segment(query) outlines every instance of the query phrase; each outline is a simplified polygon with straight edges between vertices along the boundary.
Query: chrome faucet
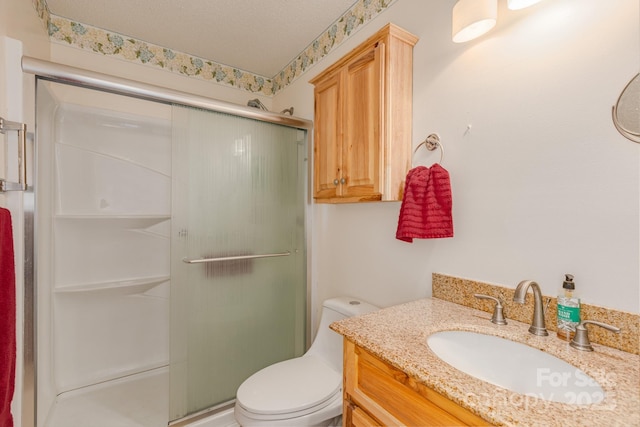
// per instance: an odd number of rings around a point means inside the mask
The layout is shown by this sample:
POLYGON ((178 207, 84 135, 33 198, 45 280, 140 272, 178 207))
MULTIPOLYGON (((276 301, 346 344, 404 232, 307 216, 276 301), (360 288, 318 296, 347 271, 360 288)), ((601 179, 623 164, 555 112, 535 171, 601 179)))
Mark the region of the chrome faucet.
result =
POLYGON ((548 336, 545 324, 543 303, 542 302, 542 296, 539 285, 534 281, 530 280, 526 280, 520 282, 517 286, 514 294, 513 301, 524 305, 527 291, 531 286, 534 297, 534 308, 532 322, 529 331, 532 334, 540 336, 548 336))

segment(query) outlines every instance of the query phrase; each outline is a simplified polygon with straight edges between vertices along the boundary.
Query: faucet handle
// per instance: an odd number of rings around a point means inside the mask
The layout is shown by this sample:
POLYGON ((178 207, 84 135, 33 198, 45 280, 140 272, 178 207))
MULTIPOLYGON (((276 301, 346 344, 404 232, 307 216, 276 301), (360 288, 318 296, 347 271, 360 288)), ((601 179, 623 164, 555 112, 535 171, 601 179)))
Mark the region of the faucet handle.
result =
POLYGON ((578 350, 585 351, 592 351, 594 350, 590 342, 588 335, 588 331, 586 327, 587 324, 593 324, 599 326, 608 330, 615 333, 619 333, 621 330, 619 328, 602 322, 591 320, 583 320, 576 328, 576 332, 574 337, 572 341, 570 342, 570 346, 578 350))
POLYGON ((481 299, 487 299, 491 300, 495 302, 494 311, 491 320, 492 323, 499 325, 506 325, 507 323, 503 313, 503 306, 500 299, 488 295, 480 294, 474 294, 474 297, 481 299))

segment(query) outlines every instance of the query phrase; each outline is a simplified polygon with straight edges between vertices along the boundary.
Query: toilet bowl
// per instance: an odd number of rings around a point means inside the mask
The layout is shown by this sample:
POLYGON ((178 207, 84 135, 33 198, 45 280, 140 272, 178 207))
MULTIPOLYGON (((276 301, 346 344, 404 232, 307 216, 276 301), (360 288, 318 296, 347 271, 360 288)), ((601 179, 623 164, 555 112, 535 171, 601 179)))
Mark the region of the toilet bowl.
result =
POLYGON ((343 369, 342 336, 328 328, 331 323, 346 318, 378 310, 375 306, 354 298, 339 297, 326 300, 323 305, 319 329, 311 347, 303 356, 274 364, 263 369, 254 374, 242 383, 237 392, 234 414, 237 421, 242 427, 319 426, 337 425, 342 412, 342 375, 343 369))

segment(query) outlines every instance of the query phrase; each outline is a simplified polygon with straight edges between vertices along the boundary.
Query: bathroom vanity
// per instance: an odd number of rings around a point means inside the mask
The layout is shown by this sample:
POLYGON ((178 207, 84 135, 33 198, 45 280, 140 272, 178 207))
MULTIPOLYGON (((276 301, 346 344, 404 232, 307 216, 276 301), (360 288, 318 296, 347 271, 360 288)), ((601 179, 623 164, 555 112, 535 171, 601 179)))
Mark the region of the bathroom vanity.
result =
MULTIPOLYGON (((491 314, 435 298, 428 298, 333 323, 330 328, 344 336, 344 426, 404 425, 560 425, 581 426, 604 425, 640 425, 640 409, 637 403, 640 399, 640 356, 596 344, 594 352, 581 352, 553 336, 541 337, 528 333, 528 324, 509 319, 507 325, 498 326, 490 322, 491 314), (604 393, 599 396, 577 394, 576 404, 567 403, 516 393, 464 373, 440 359, 426 343, 430 335, 445 330, 460 330, 501 337, 541 350, 567 362, 599 383, 604 393)), ((539 376, 541 382, 559 380, 542 367, 539 376)), ((518 355, 501 353, 502 361, 519 363, 518 355)), ((473 360, 473 352, 468 357, 473 360)))
POLYGON ((349 340, 345 340, 344 347, 345 363, 344 367, 345 393, 344 408, 345 426, 360 427, 378 425, 413 425, 430 426, 449 425, 462 426, 466 425, 481 426, 491 425, 486 421, 430 388, 412 378, 404 372, 385 362, 349 340))

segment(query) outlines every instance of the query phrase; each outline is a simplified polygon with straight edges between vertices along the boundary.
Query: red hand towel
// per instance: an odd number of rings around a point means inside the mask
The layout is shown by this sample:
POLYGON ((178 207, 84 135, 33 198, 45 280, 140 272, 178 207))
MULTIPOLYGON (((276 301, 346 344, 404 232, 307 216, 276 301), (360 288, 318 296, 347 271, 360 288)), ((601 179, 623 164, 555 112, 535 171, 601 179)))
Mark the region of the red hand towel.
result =
POLYGON ((15 382, 16 344, 16 325, 15 274, 14 263, 13 236, 10 212, 0 207, 0 427, 13 427, 13 421, 11 411, 11 401, 13 397, 15 382))
POLYGON ((435 164, 430 168, 420 166, 410 170, 407 175, 404 194, 399 216, 396 238, 408 242, 413 242, 413 238, 438 238, 453 237, 452 202, 449 174, 440 164, 435 164))

